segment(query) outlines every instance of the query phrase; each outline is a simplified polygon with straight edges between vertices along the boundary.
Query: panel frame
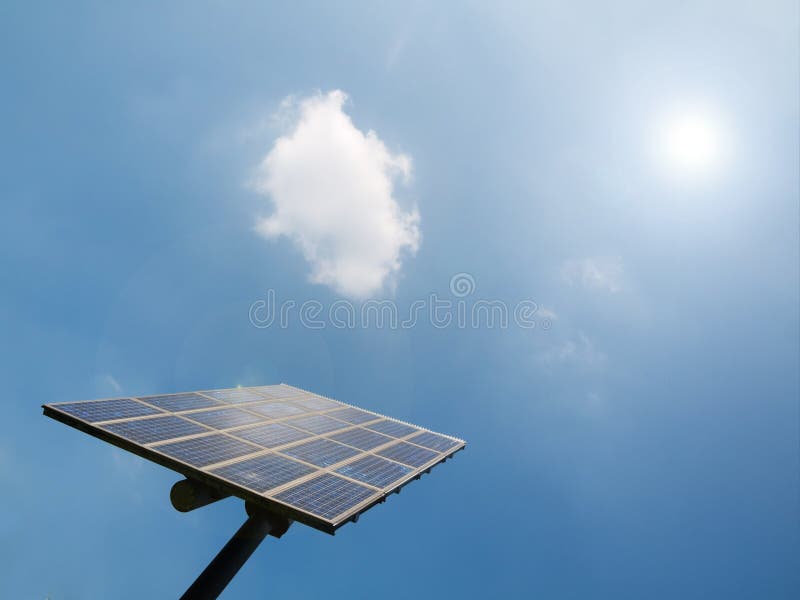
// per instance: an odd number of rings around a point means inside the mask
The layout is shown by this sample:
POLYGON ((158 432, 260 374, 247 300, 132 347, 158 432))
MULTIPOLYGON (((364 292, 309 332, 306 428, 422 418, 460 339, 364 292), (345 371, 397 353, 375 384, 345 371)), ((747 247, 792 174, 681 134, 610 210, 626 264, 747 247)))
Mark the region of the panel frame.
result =
MULTIPOLYGON (((179 440, 216 434, 227 435, 239 441, 235 434, 235 430, 258 426, 250 424, 223 431, 215 431, 155 442, 143 445, 124 438, 99 426, 116 422, 169 415, 184 416, 193 411, 172 412, 164 409, 157 415, 109 420, 92 423, 58 409, 58 404, 46 404, 42 406, 44 415, 190 478, 196 479, 222 491, 329 534, 334 534, 337 529, 347 523, 356 520, 364 512, 376 505, 385 501, 390 494, 399 492, 405 485, 427 473, 435 466, 447 460, 466 447, 466 441, 431 430, 286 384, 281 383, 302 395, 306 394, 334 402, 339 406, 324 409, 305 414, 322 414, 345 407, 355 408, 375 415, 375 420, 383 418, 416 428, 409 436, 426 431, 454 440, 458 443, 449 450, 437 453, 435 459, 417 468, 413 468, 407 476, 382 489, 342 475, 337 469, 370 455, 381 456, 374 453, 385 446, 380 446, 366 451, 358 449, 359 453, 347 459, 323 468, 305 462, 316 469, 313 473, 267 491, 271 495, 278 494, 324 473, 329 473, 375 490, 375 494, 332 519, 326 519, 297 507, 256 492, 216 474, 207 472, 202 469, 217 468, 266 454, 280 453, 281 448, 307 442, 313 439, 328 439, 327 435, 365 426, 361 424, 347 423, 347 427, 334 431, 313 435, 303 440, 248 454, 200 468, 158 452, 156 445, 179 440)), ((150 407, 148 403, 133 396, 116 398, 104 398, 100 400, 129 399, 150 407)), ((279 423, 291 417, 268 419, 259 413, 255 413, 264 418, 266 423, 279 423)), ((288 401, 295 395, 279 399, 264 397, 265 401, 288 401)), ((246 410, 248 402, 228 405, 246 410)), ((390 445, 400 440, 408 441, 404 438, 392 438, 390 445)), ((174 394, 158 394, 162 396, 185 394, 189 392, 178 392, 174 394)), ((246 389, 257 392, 258 385, 246 389)), ((203 395, 203 391, 217 390, 200 390, 192 392, 203 395)), ((219 406, 200 410, 213 410, 219 406)), ((297 461, 295 457, 282 455, 297 461)), ((97 400, 84 400, 90 403, 97 400)))

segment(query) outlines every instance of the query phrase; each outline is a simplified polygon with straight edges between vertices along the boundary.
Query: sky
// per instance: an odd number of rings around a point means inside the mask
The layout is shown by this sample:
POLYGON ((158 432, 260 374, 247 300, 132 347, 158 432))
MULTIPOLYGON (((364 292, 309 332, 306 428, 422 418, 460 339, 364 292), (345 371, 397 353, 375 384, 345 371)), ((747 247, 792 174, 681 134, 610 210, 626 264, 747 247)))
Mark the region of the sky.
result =
POLYGON ((463 438, 468 448, 332 537, 299 524, 259 547, 222 597, 372 598, 796 598, 800 593, 800 340, 798 6, 793 2, 268 3, 36 3, 11 1, 0 6, 0 165, 0 369, 5 413, 0 425, 0 596, 11 598, 178 597, 246 517, 235 498, 181 515, 167 501, 176 474, 42 416, 41 403, 284 382, 463 438), (361 319, 365 301, 396 309, 402 324, 361 319), (268 319, 271 308, 284 307, 287 319, 268 319))

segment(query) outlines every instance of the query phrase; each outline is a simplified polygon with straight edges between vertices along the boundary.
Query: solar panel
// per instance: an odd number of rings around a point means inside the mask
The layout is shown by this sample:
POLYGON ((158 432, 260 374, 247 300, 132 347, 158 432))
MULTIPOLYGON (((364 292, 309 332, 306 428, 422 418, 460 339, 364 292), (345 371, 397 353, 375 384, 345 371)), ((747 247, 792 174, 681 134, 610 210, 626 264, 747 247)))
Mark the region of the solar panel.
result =
POLYGON ((302 444, 281 450, 281 452, 288 455, 302 460, 320 467, 327 467, 338 463, 359 453, 359 451, 352 448, 323 438, 319 438, 302 444))
POLYGON ((393 442, 395 439, 366 429, 357 428, 346 431, 332 434, 327 437, 334 440, 362 450, 370 450, 389 442, 393 442))
POLYGON ((367 422, 376 420, 380 418, 379 416, 368 412, 353 408, 347 408, 326 413, 327 415, 347 422, 353 424, 361 424, 367 422))
POLYGON ((350 424, 327 417, 323 415, 313 415, 311 416, 301 417, 288 420, 286 423, 298 428, 304 429, 313 433, 320 434, 336 430, 345 428, 350 426, 350 424))
POLYGON ((44 405, 45 414, 190 477, 209 482, 229 493, 329 533, 464 447, 465 442, 328 399, 288 385, 278 385, 52 404, 44 405))
POLYGON ((331 519, 364 501, 374 495, 374 490, 331 474, 325 473, 313 479, 295 486, 276 495, 276 498, 288 504, 324 518, 331 519))
POLYGON ((201 467, 221 462, 258 451, 259 447, 222 434, 213 434, 205 436, 155 446, 152 448, 158 452, 177 459, 192 466, 201 467))
POLYGON ((420 467, 431 461, 437 457, 437 453, 423 448, 402 442, 399 442, 394 445, 377 452, 378 455, 415 467, 420 467))
POLYGON ((303 407, 311 411, 321 411, 339 407, 341 407, 341 404, 327 399, 311 396, 296 398, 291 399, 292 404, 303 407))
POLYGON ((107 400, 88 401, 59 404, 59 410, 91 423, 149 415, 163 414, 161 410, 156 409, 131 399, 111 399, 107 400))
POLYGON ((351 478, 380 488, 384 488, 401 479, 411 473, 413 469, 409 467, 375 456, 369 455, 336 469, 336 472, 351 478))
POLYGON ((252 402, 264 400, 265 397, 251 390, 239 388, 232 388, 234 389, 220 390, 215 390, 203 392, 206 395, 227 403, 239 403, 252 402))
POLYGON ((160 416, 144 419, 131 420, 112 423, 101 426, 105 430, 135 442, 144 444, 208 432, 208 428, 179 417, 171 416, 160 416))
POLYGON ((268 490, 313 473, 315 469, 296 461, 274 454, 269 454, 235 463, 212 470, 213 473, 238 484, 263 493, 268 490))
POLYGON ((290 443, 311 436, 311 434, 280 423, 269 423, 239 430, 231 433, 238 437, 265 447, 270 448, 290 443))
POLYGON ((366 425, 366 428, 398 438, 403 437, 419 430, 408 425, 396 421, 388 420, 384 420, 373 424, 366 425))
POLYGON ((221 402, 207 398, 195 393, 178 394, 143 397, 138 399, 150 404, 171 412, 178 412, 187 410, 209 408, 215 406, 223 406, 221 402))
POLYGON ((267 417, 273 418, 277 418, 303 414, 309 411, 306 409, 283 402, 270 402, 264 404, 248 406, 248 410, 259 413, 267 417))
POLYGON ((273 398, 285 398, 305 394, 303 391, 284 384, 279 385, 263 386, 249 388, 263 395, 273 398))
POLYGON ((441 452, 454 447, 459 443, 457 441, 446 437, 429 432, 423 432, 406 439, 408 441, 420 446, 433 450, 441 452))
POLYGON ((218 429, 225 429, 254 423, 262 421, 262 418, 252 413, 236 408, 225 408, 221 409, 189 413, 185 413, 185 417, 212 427, 218 429))

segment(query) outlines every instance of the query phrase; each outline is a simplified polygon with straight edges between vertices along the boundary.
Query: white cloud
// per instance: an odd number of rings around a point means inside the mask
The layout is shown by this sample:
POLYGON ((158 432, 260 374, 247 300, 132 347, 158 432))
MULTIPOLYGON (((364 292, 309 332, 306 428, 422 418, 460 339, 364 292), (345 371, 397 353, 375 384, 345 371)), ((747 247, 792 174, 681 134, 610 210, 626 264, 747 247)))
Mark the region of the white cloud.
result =
POLYGON ((617 257, 606 257, 599 256, 580 259, 572 259, 564 262, 561 269, 561 279, 569 285, 579 285, 592 290, 600 290, 615 293, 621 291, 623 287, 624 271, 621 259, 617 257))
POLYGON ((328 285, 343 296, 365 298, 391 284, 401 268, 403 254, 415 254, 420 241, 419 213, 414 209, 404 213, 395 197, 395 183, 400 179, 407 181, 411 173, 411 160, 407 155, 390 153, 374 131, 361 132, 342 109, 347 97, 342 91, 335 90, 325 94, 317 94, 299 102, 289 101, 297 110, 288 133, 277 139, 260 166, 255 183, 256 189, 270 197, 274 206, 273 215, 259 220, 257 230, 267 238, 288 237, 300 249, 311 268, 309 279, 314 283, 328 285))

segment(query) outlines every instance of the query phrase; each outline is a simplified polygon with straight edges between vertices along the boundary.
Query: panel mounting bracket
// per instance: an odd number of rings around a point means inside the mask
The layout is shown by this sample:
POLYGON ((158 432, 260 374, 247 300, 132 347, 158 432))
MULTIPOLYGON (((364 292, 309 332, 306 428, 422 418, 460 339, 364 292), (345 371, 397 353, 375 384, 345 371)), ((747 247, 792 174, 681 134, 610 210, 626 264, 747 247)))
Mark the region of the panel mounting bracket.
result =
POLYGON ((207 505, 230 496, 230 493, 192 478, 186 478, 175 483, 172 487, 170 493, 170 500, 174 508, 181 512, 188 512, 207 505))

